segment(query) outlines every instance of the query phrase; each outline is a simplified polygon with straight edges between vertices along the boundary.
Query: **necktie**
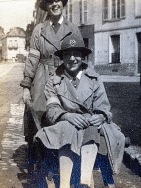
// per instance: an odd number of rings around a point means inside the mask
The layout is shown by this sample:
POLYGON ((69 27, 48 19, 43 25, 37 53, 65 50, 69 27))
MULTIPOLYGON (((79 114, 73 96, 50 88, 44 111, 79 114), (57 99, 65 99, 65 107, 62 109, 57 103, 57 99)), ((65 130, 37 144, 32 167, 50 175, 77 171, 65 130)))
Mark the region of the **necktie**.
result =
POLYGON ((73 77, 72 81, 71 82, 75 88, 77 88, 79 83, 79 79, 77 77, 73 77))
POLYGON ((57 33, 58 29, 59 31, 60 25, 59 23, 55 23, 54 25, 54 22, 52 26, 55 33, 57 33))

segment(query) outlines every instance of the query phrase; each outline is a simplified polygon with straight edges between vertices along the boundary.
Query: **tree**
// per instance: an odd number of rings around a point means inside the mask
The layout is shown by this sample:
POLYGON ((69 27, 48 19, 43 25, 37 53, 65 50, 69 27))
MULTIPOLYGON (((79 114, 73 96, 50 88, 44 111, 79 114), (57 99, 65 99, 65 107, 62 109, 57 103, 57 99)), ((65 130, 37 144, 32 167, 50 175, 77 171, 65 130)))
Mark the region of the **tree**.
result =
POLYGON ((31 23, 27 25, 25 33, 26 35, 25 42, 26 40, 25 45, 25 49, 27 50, 30 46, 30 40, 34 27, 34 22, 31 22, 31 23))

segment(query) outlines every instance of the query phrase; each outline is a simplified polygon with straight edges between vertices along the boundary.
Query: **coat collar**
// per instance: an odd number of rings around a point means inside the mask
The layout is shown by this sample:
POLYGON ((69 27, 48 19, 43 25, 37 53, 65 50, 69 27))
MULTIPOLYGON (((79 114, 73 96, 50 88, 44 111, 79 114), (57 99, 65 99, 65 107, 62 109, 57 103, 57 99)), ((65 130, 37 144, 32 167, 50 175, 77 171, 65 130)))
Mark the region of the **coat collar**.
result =
POLYGON ((97 80, 99 76, 98 72, 97 74, 92 68, 91 70, 88 66, 88 68, 84 70, 84 74, 88 76, 88 77, 95 78, 97 80))
POLYGON ((91 96, 98 86, 97 82, 93 81, 96 80, 97 80, 99 76, 94 70, 92 70, 89 68, 84 69, 80 81, 77 91, 77 93, 75 89, 74 89, 72 85, 63 73, 64 68, 63 67, 63 63, 56 72, 57 72, 56 76, 55 74, 54 77, 53 81, 54 87, 55 85, 58 91, 58 94, 62 96, 67 98, 67 99, 76 103, 84 107, 84 102, 91 96), (86 92, 82 92, 85 87, 86 92), (65 79, 65 81, 62 80, 65 79), (79 97, 80 95, 81 97, 81 98, 79 97))
MULTIPOLYGON (((58 19, 58 24, 62 25, 61 24, 63 23, 64 17, 62 14, 59 20, 58 19)), ((50 25, 53 25, 53 22, 50 20, 49 19, 50 25)))
POLYGON ((72 33, 72 29, 69 27, 69 23, 64 17, 64 19, 57 33, 55 34, 52 27, 50 25, 50 21, 48 19, 44 21, 46 22, 42 23, 41 31, 41 35, 51 44, 58 50, 61 47, 59 46, 58 45, 56 41, 62 41, 66 36, 71 34, 72 33))
MULTIPOLYGON (((56 73, 54 76, 54 85, 59 84, 64 77, 64 71, 63 73, 64 67, 63 63, 62 65, 61 65, 57 68, 56 73)), ((88 65, 87 66, 84 62, 83 65, 83 75, 84 73, 87 77, 91 78, 95 78, 97 80, 99 76, 99 74, 94 71, 94 70, 89 68, 88 65)))

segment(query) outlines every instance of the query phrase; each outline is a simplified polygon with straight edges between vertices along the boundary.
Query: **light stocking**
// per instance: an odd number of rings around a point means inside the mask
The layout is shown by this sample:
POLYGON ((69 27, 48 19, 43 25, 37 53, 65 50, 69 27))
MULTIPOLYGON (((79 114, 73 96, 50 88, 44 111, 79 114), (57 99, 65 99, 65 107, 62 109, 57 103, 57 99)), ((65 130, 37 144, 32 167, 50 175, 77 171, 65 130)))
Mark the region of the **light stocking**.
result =
POLYGON ((86 185, 91 186, 91 178, 92 174, 95 161, 98 149, 96 144, 88 144, 90 145, 86 145, 82 146, 81 151, 81 172, 80 183, 83 184, 88 184, 86 185))
POLYGON ((67 147, 64 147, 59 150, 59 154, 60 170, 60 188, 70 188, 70 181, 73 165, 73 155, 71 150, 67 147))

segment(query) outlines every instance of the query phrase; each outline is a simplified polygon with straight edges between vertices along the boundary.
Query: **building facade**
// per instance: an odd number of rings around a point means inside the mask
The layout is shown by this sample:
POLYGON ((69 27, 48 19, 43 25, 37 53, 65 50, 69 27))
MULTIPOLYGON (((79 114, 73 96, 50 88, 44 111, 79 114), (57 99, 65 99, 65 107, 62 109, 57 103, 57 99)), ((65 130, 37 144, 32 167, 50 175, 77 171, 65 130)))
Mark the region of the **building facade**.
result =
POLYGON ((0 29, 0 61, 2 61, 2 40, 1 39, 3 38, 4 34, 4 30, 1 26, 0 29))
MULTIPOLYGON (((64 13, 67 19, 72 22, 79 26, 86 46, 90 48, 93 52, 88 60, 91 61, 97 71, 101 74, 127 75, 132 76, 140 74, 141 60, 141 0, 79 0, 68 0, 68 4, 66 5, 64 13)), ((40 18, 43 16, 45 20, 45 12, 37 10, 37 17, 42 19, 37 19, 39 23, 44 19, 40 18)))
POLYGON ((98 72, 102 74, 109 74, 130 75, 130 76, 134 75, 138 75, 140 73, 141 61, 141 1, 139 0, 79 0, 70 0, 66 8, 66 15, 69 20, 77 24, 82 28, 87 27, 94 25, 94 33, 90 33, 90 38, 87 40, 93 40, 94 47, 88 46, 94 51, 92 59, 93 59, 93 63, 98 72))
POLYGON ((25 43, 25 33, 24 29, 18 27, 14 27, 16 28, 10 29, 10 30, 2 39, 2 56, 3 60, 12 60, 14 61, 16 57, 17 54, 21 54, 26 56, 25 43))

